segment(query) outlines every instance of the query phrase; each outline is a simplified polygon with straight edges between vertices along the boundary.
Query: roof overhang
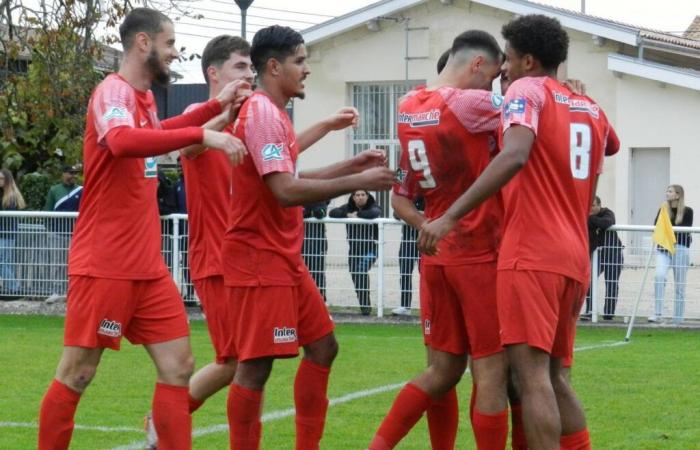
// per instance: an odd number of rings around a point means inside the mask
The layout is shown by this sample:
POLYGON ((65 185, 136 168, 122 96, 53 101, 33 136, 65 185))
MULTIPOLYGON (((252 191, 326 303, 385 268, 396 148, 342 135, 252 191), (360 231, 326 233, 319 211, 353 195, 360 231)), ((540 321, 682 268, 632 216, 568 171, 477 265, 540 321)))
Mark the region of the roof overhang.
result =
POLYGON ((617 54, 609 54, 607 65, 608 69, 617 73, 635 76, 652 80, 663 83, 700 91, 700 72, 688 69, 682 69, 675 67, 651 62, 617 54))

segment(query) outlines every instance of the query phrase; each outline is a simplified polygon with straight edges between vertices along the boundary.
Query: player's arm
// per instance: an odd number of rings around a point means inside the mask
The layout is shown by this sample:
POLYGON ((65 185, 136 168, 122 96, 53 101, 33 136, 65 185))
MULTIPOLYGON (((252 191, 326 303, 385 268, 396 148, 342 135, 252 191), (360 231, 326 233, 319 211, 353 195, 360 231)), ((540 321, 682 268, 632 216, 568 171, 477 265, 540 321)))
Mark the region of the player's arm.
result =
POLYGON ((360 189, 384 191, 390 189, 394 180, 394 172, 385 166, 368 169, 360 173, 329 179, 313 179, 295 178, 291 172, 276 172, 265 175, 264 180, 280 204, 285 207, 302 205, 332 198, 360 189))
POLYGON ((383 151, 374 149, 370 149, 362 152, 354 157, 322 168, 305 171, 299 174, 299 178, 316 179, 331 179, 352 174, 359 173, 365 170, 373 167, 386 166, 387 161, 383 151))
POLYGON ((324 137, 331 131, 340 130, 344 129, 350 126, 356 126, 358 122, 359 114, 355 108, 351 107, 343 107, 334 114, 303 131, 297 135, 297 141, 300 153, 304 151, 324 137))
POLYGON ((222 90, 217 97, 214 98, 186 113, 160 122, 163 129, 174 129, 192 126, 201 126, 219 114, 230 105, 237 111, 242 103, 250 94, 250 85, 246 82, 240 80, 236 80, 227 84, 222 90))
POLYGON ((529 158, 530 152, 536 135, 529 127, 515 125, 508 128, 504 135, 504 148, 494 159, 469 189, 456 200, 440 218, 425 224, 421 227, 417 244, 420 252, 430 255, 435 254, 438 241, 444 237, 463 216, 494 194, 509 181, 522 169, 529 158))
POLYGON ((415 229, 420 229, 421 227, 427 220, 422 212, 417 209, 414 202, 410 199, 393 191, 391 197, 391 202, 395 215, 402 220, 415 229))
MULTIPOLYGON (((220 114, 211 119, 201 127, 203 128, 218 131, 223 131, 225 127, 235 119, 235 116, 232 116, 231 105, 220 114)), ((206 150, 208 148, 201 144, 196 144, 180 149, 181 155, 190 159, 195 158, 206 150)))

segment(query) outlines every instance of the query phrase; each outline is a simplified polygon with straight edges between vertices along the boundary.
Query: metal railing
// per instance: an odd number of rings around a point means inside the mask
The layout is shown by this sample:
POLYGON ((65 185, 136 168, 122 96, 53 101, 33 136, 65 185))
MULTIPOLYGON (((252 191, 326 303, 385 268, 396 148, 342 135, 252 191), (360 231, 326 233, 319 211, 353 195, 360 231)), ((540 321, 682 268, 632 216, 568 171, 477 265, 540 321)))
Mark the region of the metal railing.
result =
MULTIPOLYGON (((305 238, 302 255, 328 305, 369 313, 369 307, 380 317, 393 310, 404 307, 400 312, 419 309, 418 255, 415 246, 416 233, 402 222, 391 219, 305 219, 305 238)), ((595 321, 630 316, 641 288, 642 294, 638 316, 676 323, 689 319, 700 319, 700 271, 696 264, 700 259, 700 252, 692 245, 672 256, 657 249, 651 242, 652 226, 616 225, 608 231, 604 244, 592 253, 592 271, 589 301, 582 312, 595 321), (641 282, 650 251, 652 255, 649 279, 642 289, 641 282), (620 245, 614 237, 613 232, 619 236, 620 245)), ((0 295, 45 298, 53 294, 65 295, 67 284, 66 267, 67 255, 77 213, 30 212, 0 211, 0 295)), ((182 213, 161 217, 163 256, 185 301, 198 302, 189 276, 187 216, 182 213)), ((700 227, 680 228, 673 229, 700 239, 700 227)))

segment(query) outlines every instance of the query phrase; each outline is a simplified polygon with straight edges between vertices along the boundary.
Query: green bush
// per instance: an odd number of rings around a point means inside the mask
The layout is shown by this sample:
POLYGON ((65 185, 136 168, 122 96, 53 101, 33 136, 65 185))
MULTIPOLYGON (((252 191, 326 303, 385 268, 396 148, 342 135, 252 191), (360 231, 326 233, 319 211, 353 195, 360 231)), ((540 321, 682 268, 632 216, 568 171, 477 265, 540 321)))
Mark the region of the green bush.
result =
POLYGON ((42 210, 44 206, 47 194, 52 184, 50 177, 46 174, 35 172, 34 172, 23 175, 19 181, 19 187, 27 203, 27 210, 42 210))

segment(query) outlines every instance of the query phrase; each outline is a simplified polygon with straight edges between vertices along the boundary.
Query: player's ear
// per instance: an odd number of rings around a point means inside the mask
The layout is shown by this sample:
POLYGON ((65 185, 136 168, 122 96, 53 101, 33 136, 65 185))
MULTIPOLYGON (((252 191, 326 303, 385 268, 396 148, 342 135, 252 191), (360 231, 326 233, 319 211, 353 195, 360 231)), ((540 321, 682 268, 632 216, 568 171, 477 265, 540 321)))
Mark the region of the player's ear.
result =
POLYGON ((150 52, 150 47, 152 40, 149 35, 145 32, 138 32, 134 37, 134 42, 133 46, 144 52, 150 52))
POLYGON ((275 58, 271 58, 267 60, 266 66, 267 72, 274 76, 276 76, 280 74, 281 70, 281 66, 280 62, 276 59, 275 58))
POLYGON ((218 82, 218 73, 216 67, 210 65, 207 69, 207 77, 210 83, 214 82, 218 82))
POLYGON ((534 55, 528 54, 526 54, 522 56, 521 61, 522 66, 525 71, 529 71, 533 69, 537 63, 537 62, 533 56, 534 55))

